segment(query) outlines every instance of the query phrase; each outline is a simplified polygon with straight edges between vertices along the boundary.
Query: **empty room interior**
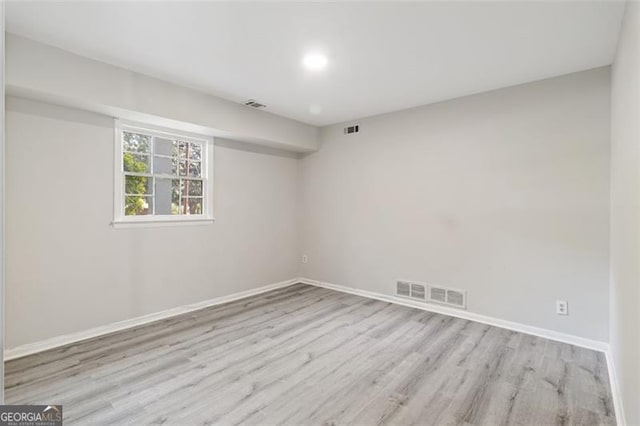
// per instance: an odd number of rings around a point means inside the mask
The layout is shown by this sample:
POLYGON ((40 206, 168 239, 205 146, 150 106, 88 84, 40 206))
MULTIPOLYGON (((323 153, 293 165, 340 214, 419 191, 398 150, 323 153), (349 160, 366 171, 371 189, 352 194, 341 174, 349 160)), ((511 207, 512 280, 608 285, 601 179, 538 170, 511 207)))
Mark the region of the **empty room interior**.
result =
POLYGON ((3 55, 0 157, 1 257, 0 424, 20 426, 93 425, 640 425, 640 2, 631 0, 357 2, 185 1, 6 1, 0 3, 3 55))

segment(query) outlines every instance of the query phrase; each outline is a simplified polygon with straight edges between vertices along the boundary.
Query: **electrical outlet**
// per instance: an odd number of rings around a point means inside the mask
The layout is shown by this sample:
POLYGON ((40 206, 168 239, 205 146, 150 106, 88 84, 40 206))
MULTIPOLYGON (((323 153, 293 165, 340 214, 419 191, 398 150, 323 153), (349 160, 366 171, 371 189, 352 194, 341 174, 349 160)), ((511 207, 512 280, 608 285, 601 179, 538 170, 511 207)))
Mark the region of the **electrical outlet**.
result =
POLYGON ((302 263, 306 263, 304 264, 308 263, 308 257, 305 253, 302 257, 302 263))
POLYGON ((559 315, 568 315, 568 301, 558 300, 556 302, 556 313, 559 315))

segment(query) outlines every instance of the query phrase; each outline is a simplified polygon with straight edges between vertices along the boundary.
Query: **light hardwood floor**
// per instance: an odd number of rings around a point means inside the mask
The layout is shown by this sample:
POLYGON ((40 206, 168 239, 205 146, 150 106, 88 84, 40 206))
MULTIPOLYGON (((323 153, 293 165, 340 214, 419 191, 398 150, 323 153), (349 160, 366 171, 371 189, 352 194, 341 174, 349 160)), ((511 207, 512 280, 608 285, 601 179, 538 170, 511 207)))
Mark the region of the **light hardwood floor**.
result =
POLYGON ((615 424, 605 359, 602 353, 482 324, 310 286, 299 284, 250 298, 210 308, 8 362, 6 366, 6 403, 64 404, 65 424, 269 424, 314 425, 318 424, 523 425, 615 424))

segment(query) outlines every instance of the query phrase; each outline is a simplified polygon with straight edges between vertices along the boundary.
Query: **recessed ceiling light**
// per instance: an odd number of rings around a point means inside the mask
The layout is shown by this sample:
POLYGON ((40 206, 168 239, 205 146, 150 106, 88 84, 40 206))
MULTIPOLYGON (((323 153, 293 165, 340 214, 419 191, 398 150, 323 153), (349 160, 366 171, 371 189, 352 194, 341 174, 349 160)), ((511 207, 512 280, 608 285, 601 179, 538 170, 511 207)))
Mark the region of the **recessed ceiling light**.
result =
POLYGON ((306 55, 303 59, 303 64, 305 68, 311 71, 319 71, 325 68, 328 64, 328 60, 326 56, 322 54, 318 53, 312 53, 306 55))
POLYGON ((313 115, 317 115, 321 114, 323 110, 322 106, 318 105, 310 105, 309 108, 309 112, 313 115))

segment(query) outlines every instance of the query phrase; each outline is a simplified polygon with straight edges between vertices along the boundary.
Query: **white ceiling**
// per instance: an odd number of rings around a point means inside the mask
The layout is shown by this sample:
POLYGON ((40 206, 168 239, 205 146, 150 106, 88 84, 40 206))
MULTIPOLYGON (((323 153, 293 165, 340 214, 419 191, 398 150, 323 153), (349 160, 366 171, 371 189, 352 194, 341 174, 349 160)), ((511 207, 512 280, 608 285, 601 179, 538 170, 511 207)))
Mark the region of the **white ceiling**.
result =
POLYGON ((335 123, 610 64, 613 58, 624 4, 616 1, 586 2, 575 1, 559 2, 431 2, 425 3, 357 2, 341 3, 149 2, 14 2, 6 3, 6 22, 8 31, 95 59, 208 92, 238 102, 253 98, 268 105, 267 111, 316 125, 335 123), (303 55, 309 51, 326 53, 330 63, 324 72, 309 73, 301 65, 303 55))

